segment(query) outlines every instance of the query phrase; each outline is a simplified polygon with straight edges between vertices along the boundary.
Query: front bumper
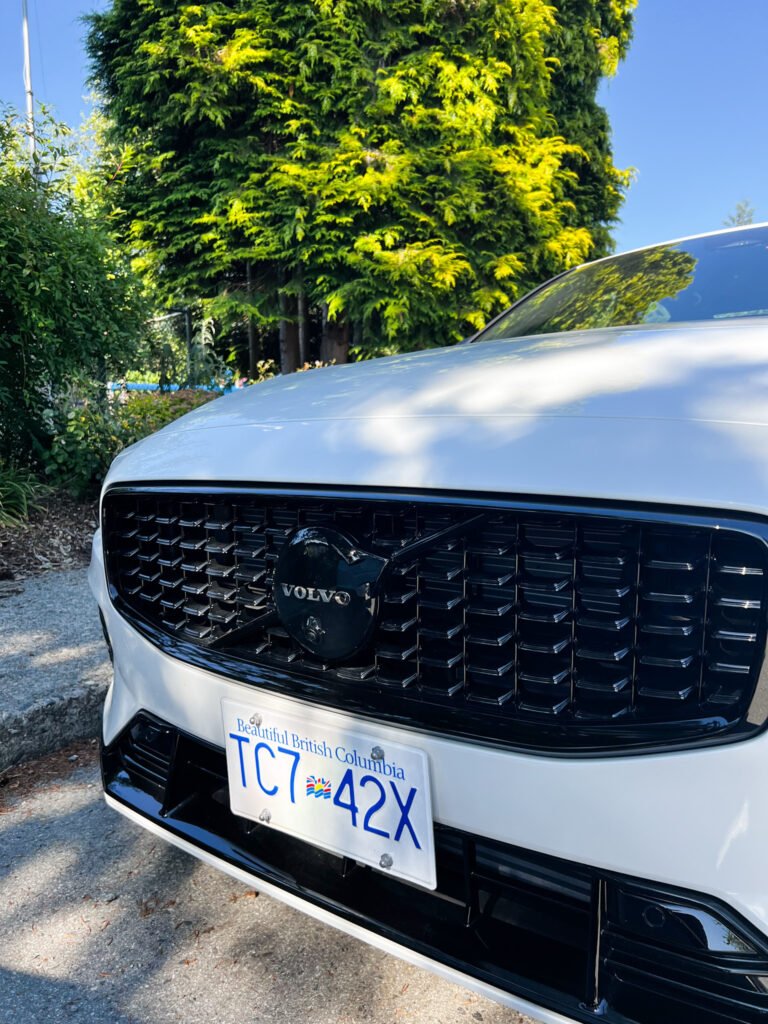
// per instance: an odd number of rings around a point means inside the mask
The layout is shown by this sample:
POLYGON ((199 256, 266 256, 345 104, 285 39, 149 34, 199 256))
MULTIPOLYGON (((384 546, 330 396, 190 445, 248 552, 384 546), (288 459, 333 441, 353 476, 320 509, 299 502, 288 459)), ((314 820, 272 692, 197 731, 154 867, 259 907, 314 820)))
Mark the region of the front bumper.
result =
MULTIPOLYGON (((437 834, 446 856, 438 896, 422 893, 370 870, 350 870, 339 859, 234 818, 220 792, 222 775, 216 764, 223 746, 221 699, 243 700, 258 709, 289 710, 295 702, 184 664, 158 651, 117 614, 108 599, 97 543, 91 578, 114 649, 116 674, 105 711, 105 783, 110 801, 170 840, 236 875, 368 940, 437 969, 501 1001, 546 1020, 591 1019, 603 996, 589 981, 595 938, 611 899, 615 904, 622 886, 648 893, 662 885, 664 900, 694 905, 728 924, 750 950, 745 962, 727 952, 699 964, 737 999, 724 1015, 704 1002, 689 981, 699 975, 682 971, 677 984, 692 991, 663 1005, 684 1021, 749 1020, 768 1012, 761 986, 763 949, 768 933, 768 888, 762 854, 768 846, 768 795, 762 782, 768 751, 766 735, 738 744, 673 754, 574 760, 532 756, 367 721, 365 730, 380 739, 418 746, 429 756, 437 834), (148 713, 195 750, 192 790, 153 792, 126 772, 122 749, 138 716, 148 713), (472 917, 490 901, 497 905, 510 897, 471 888, 472 860, 489 849, 514 860, 516 885, 526 878, 529 918, 542 922, 555 913, 544 940, 535 927, 521 938, 518 896, 503 928, 491 921, 492 941, 472 917), (561 940, 565 924, 580 937, 564 950, 561 940)), ((612 1019, 664 1020, 652 1003, 643 1009, 642 990, 653 976, 659 992, 668 984, 663 963, 636 985, 624 967, 623 996, 611 1004, 612 1019)), ((350 720, 337 712, 315 707, 312 713, 329 724, 350 720)))
POLYGON ((451 975, 496 998, 541 1017, 541 1010, 585 1023, 598 1015, 615 1024, 653 1024, 666 1019, 716 1024, 725 1020, 754 1024, 768 1013, 768 945, 758 931, 719 902, 706 897, 542 855, 435 824, 437 889, 430 892, 231 813, 224 752, 142 712, 102 753, 104 783, 109 803, 175 844, 229 872, 338 926, 451 975))
POLYGON ((105 798, 108 805, 131 821, 205 863, 229 875, 249 887, 281 901, 289 906, 372 946, 474 991, 522 1013, 532 1016, 546 1024, 571 1024, 572 1019, 528 1001, 511 993, 481 982, 466 973, 402 945, 350 920, 344 920, 336 913, 299 896, 262 877, 255 877, 252 870, 243 868, 221 856, 210 851, 157 823, 107 793, 105 798))

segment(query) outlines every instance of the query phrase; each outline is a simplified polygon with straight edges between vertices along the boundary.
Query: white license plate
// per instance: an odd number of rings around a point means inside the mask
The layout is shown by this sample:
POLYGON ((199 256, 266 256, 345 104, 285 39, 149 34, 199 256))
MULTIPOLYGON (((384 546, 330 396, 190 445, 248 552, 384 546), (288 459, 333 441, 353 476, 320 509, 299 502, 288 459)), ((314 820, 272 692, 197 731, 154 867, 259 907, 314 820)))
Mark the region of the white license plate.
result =
POLYGON ((340 726, 328 727, 311 707, 288 714, 224 699, 222 703, 231 811, 236 814, 300 838, 315 845, 428 888, 436 888, 434 844, 427 755, 421 750, 375 738, 362 730, 340 726))

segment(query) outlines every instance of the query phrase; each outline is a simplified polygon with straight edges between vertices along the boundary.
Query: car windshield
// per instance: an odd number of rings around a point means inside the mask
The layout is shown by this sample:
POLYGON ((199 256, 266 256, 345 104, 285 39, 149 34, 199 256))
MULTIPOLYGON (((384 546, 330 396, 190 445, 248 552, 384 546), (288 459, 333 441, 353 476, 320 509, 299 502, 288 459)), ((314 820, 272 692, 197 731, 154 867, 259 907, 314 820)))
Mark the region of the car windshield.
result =
POLYGON ((564 274, 517 304, 474 340, 481 341, 618 326, 716 320, 768 315, 768 226, 763 225, 635 251, 584 266, 564 274))

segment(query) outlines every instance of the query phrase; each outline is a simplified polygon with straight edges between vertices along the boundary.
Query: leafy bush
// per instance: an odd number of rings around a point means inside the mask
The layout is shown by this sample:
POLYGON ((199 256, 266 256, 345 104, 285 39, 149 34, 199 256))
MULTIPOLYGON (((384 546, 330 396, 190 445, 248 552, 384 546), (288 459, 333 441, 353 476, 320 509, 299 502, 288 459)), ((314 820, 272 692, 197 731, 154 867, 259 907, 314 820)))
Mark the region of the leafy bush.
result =
POLYGON ((73 182, 63 127, 42 125, 35 165, 30 167, 24 126, 13 114, 0 111, 0 367, 0 458, 19 465, 39 460, 49 444, 53 410, 60 389, 76 377, 103 379, 128 365, 146 314, 138 283, 128 264, 128 257, 114 246, 103 217, 95 216, 73 182))
POLYGON ((125 447, 162 428, 181 416, 217 397, 215 393, 197 390, 180 390, 172 393, 150 392, 124 395, 124 400, 118 400, 113 406, 116 410, 116 417, 122 428, 125 447))
POLYGON ((37 507, 36 498, 43 489, 40 484, 29 471, 0 463, 0 527, 9 527, 21 525, 28 517, 30 511, 37 507))
POLYGON ((215 393, 193 390, 182 390, 171 393, 154 392, 133 394, 121 394, 108 398, 101 392, 92 389, 88 392, 72 395, 60 411, 58 427, 45 460, 46 471, 52 481, 70 491, 77 497, 85 497, 96 493, 114 457, 123 449, 169 424, 174 420, 216 397, 215 393))

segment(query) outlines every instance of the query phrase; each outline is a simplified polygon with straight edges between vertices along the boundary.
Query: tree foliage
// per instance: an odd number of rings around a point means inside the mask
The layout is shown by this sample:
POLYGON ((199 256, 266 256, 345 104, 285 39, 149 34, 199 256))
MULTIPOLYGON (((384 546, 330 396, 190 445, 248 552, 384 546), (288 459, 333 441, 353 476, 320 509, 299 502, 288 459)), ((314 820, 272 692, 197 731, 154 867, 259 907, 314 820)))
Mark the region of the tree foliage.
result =
POLYGON ((617 214, 627 177, 612 165, 607 119, 594 98, 601 75, 611 73, 628 45, 634 0, 357 0, 238 0, 189 4, 160 0, 114 0, 106 12, 92 16, 88 47, 111 130, 112 162, 108 172, 114 210, 141 268, 171 303, 191 296, 209 299, 211 312, 230 321, 246 315, 263 328, 281 323, 283 367, 295 367, 304 309, 322 310, 324 358, 344 358, 348 344, 413 347, 459 337, 478 328, 530 285, 609 247, 608 227, 617 214))
POLYGON ((120 367, 139 331, 143 314, 137 283, 103 227, 90 217, 82 202, 76 195, 69 146, 63 129, 54 127, 39 134, 37 162, 30 167, 23 128, 10 112, 0 119, 0 360, 0 459, 22 462, 43 452, 50 439, 51 411, 57 393, 76 376, 101 376, 120 367))
POLYGON ((747 199, 737 202, 735 209, 723 222, 724 226, 731 227, 745 226, 754 223, 755 210, 747 199))

